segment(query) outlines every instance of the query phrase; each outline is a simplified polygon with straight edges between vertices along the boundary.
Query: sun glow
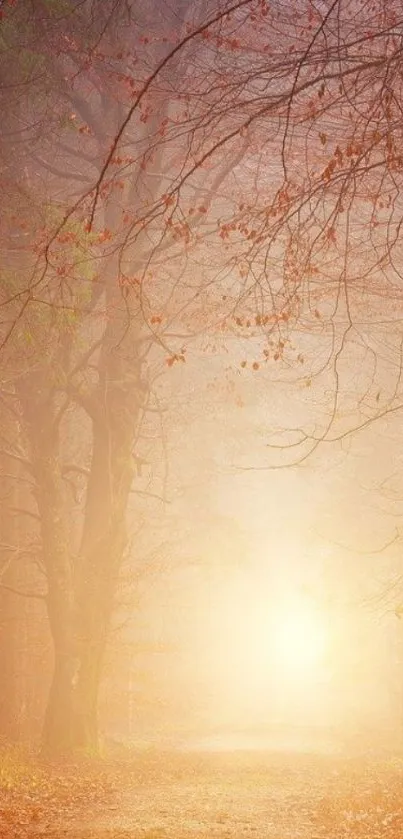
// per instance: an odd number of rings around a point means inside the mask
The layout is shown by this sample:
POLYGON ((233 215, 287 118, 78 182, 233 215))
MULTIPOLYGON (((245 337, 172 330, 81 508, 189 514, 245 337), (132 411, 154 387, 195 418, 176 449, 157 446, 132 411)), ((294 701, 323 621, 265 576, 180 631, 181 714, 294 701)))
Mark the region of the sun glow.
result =
POLYGON ((285 716, 295 717, 296 705, 301 716, 304 703, 315 708, 321 704, 327 681, 327 661, 330 644, 325 613, 308 598, 294 592, 275 599, 270 591, 265 598, 263 591, 256 590, 248 592, 251 596, 245 597, 245 591, 228 593, 225 608, 216 610, 208 647, 210 654, 210 664, 209 669, 213 694, 226 710, 237 707, 251 714, 274 715, 277 707, 285 716))
POLYGON ((275 668, 280 670, 284 676, 312 679, 313 674, 321 670, 326 649, 326 632, 324 622, 316 611, 305 604, 294 602, 277 610, 270 620, 270 644, 275 668))

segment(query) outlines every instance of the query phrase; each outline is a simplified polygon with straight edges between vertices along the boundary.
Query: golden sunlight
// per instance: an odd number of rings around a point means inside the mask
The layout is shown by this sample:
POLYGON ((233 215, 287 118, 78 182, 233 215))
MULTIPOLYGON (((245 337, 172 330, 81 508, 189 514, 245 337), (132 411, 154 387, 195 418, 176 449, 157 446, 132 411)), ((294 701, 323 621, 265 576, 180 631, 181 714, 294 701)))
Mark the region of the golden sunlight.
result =
POLYGON ((310 681, 320 674, 323 667, 327 641, 327 634, 324 620, 318 611, 307 603, 294 601, 283 605, 281 609, 277 609, 271 620, 270 635, 270 640, 274 666, 287 678, 296 678, 310 681))
POLYGON ((253 719, 266 721, 281 718, 285 722, 295 722, 296 717, 307 725, 325 712, 328 691, 329 661, 335 651, 325 612, 307 597, 295 591, 273 596, 273 591, 266 593, 254 583, 249 586, 244 578, 243 585, 227 587, 225 608, 213 610, 208 643, 206 634, 201 639, 200 651, 204 650, 205 662, 205 677, 211 687, 212 715, 222 715, 228 722, 233 717, 238 719, 239 723, 253 719))

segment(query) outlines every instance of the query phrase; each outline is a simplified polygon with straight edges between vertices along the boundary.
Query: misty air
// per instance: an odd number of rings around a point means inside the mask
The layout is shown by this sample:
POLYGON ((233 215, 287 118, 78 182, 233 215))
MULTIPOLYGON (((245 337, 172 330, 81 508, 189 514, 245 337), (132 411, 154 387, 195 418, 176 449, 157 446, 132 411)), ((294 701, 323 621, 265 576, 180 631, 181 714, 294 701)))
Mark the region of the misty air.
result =
POLYGON ((0 838, 77 839, 402 839, 403 830, 403 453, 400 448, 403 410, 403 40, 403 6, 395 0, 0 0, 0 838))

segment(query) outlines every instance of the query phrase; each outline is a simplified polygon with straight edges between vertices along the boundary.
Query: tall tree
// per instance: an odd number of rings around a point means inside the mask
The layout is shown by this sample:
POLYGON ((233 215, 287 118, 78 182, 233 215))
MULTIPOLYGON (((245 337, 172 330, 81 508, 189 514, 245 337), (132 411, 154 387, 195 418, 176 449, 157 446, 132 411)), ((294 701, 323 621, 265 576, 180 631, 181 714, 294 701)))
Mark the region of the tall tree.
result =
MULTIPOLYGON (((14 108, 8 101, 15 132, 28 123, 30 133, 19 154, 22 176, 16 179, 18 210, 10 205, 7 222, 17 246, 4 274, 3 305, 9 316, 3 332, 3 355, 14 378, 10 400, 16 405, 22 430, 25 466, 34 479, 33 495, 38 516, 43 560, 46 571, 48 615, 55 648, 54 676, 44 726, 44 748, 50 751, 97 747, 97 701, 100 673, 119 570, 127 543, 126 510, 134 475, 140 466, 136 451, 137 431, 152 397, 145 365, 154 347, 159 346, 168 364, 184 362, 183 335, 178 335, 178 310, 192 307, 199 329, 203 324, 208 284, 203 278, 191 279, 188 256, 196 235, 166 192, 167 170, 180 180, 183 162, 204 148, 204 123, 210 119, 209 107, 195 105, 193 119, 187 108, 190 64, 204 49, 184 53, 192 32, 208 30, 209 16, 202 26, 186 18, 188 11, 178 5, 167 20, 136 4, 52 4, 20 4, 3 25, 5 51, 18 58, 20 94, 14 108), (121 155, 109 156, 136 86, 142 90, 140 120, 121 155), (96 188, 84 203, 80 199, 83 182, 96 188), (113 176, 105 182, 105 163, 114 167, 113 176), (154 76, 158 80, 145 102, 144 95, 154 76), (181 43, 181 55, 166 41, 174 39, 181 43), (145 216, 139 231, 134 228, 134 218, 145 216), (162 73, 166 54, 170 61, 169 72, 162 73), (161 31, 168 25, 168 39, 161 31)), ((195 232, 202 224, 209 204, 245 149, 243 143, 230 160, 222 159, 205 182, 203 198, 198 196, 202 183, 195 181, 192 192, 191 217, 195 232)), ((213 23, 223 20, 223 12, 214 12, 213 23)))

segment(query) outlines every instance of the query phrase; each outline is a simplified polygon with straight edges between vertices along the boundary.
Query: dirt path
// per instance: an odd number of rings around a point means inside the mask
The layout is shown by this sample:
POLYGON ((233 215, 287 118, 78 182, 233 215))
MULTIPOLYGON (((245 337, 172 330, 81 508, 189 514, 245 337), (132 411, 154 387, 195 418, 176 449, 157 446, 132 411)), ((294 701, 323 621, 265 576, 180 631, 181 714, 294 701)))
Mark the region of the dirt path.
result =
POLYGON ((47 837, 51 839, 170 839, 252 839, 403 839, 403 761, 399 759, 374 759, 265 753, 199 754, 174 754, 153 752, 129 761, 108 763, 96 768, 53 767, 44 771, 36 790, 18 794, 15 790, 0 810, 0 837, 47 837))

